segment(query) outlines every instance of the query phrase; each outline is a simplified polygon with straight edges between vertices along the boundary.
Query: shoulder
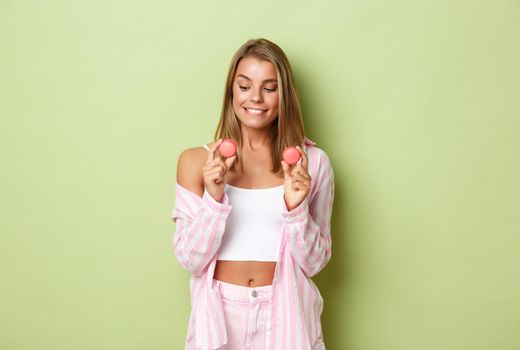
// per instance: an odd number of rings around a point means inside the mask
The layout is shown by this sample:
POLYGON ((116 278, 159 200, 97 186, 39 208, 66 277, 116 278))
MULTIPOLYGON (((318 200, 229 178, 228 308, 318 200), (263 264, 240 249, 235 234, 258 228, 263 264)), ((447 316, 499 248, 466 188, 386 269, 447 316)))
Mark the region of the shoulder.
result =
POLYGON ((190 163, 197 163, 204 162, 207 158, 207 151, 204 147, 200 146, 201 147, 188 148, 181 152, 178 159, 178 164, 186 165, 190 165, 190 163))
POLYGON ((201 196, 202 196, 204 188, 202 174, 202 168, 206 162, 208 157, 208 151, 202 146, 200 147, 188 148, 181 152, 178 159, 177 166, 177 183, 183 187, 201 196))
POLYGON ((315 145, 311 145, 313 146, 307 146, 306 149, 306 153, 308 154, 317 160, 323 161, 324 160, 329 160, 329 158, 327 154, 324 150, 320 148, 315 145))
POLYGON ((310 144, 306 142, 305 145, 305 149, 308 159, 308 171, 312 178, 311 183, 312 183, 311 198, 319 191, 324 188, 328 188, 334 191, 334 173, 328 154, 314 143, 310 144))
POLYGON ((305 149, 308 159, 309 165, 317 170, 323 167, 330 167, 330 161, 329 157, 325 151, 316 145, 316 143, 306 138, 304 143, 305 149))

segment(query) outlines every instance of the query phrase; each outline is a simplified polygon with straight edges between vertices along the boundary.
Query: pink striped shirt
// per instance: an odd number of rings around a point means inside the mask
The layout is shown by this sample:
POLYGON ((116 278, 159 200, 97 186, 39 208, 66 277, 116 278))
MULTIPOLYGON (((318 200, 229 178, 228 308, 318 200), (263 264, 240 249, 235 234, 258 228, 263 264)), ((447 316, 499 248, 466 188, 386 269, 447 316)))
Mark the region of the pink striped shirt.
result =
MULTIPOLYGON (((308 171, 312 178, 310 193, 300 205, 291 211, 283 210, 282 239, 273 282, 273 293, 270 314, 268 318, 267 350, 311 350, 324 348, 320 320, 323 307, 323 298, 311 278, 324 268, 331 256, 331 243, 330 223, 334 192, 334 174, 328 157, 324 151, 316 147, 314 142, 305 138, 304 149, 308 157, 308 171)), ((232 208, 225 193, 222 203, 215 201, 205 190, 202 198, 177 183, 175 207, 171 216, 176 225, 176 230, 173 239, 173 247, 177 260, 187 271, 191 272, 190 287, 192 309, 188 328, 187 341, 195 335, 197 348, 204 349, 217 349, 227 343, 227 336, 223 305, 218 292, 212 288, 212 284, 217 257, 217 253, 221 243, 227 218, 232 208)))

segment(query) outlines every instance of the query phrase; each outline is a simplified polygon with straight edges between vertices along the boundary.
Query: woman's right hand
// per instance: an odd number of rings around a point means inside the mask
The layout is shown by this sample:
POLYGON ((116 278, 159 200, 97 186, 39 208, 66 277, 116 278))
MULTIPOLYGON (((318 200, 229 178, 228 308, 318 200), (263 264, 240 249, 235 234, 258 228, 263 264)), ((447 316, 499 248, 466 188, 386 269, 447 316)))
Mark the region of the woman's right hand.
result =
POLYGON ((204 185, 207 191, 216 201, 221 202, 224 195, 224 189, 226 182, 226 175, 236 158, 235 156, 225 159, 222 156, 217 150, 222 142, 222 139, 220 139, 210 147, 208 151, 208 159, 202 170, 204 185))

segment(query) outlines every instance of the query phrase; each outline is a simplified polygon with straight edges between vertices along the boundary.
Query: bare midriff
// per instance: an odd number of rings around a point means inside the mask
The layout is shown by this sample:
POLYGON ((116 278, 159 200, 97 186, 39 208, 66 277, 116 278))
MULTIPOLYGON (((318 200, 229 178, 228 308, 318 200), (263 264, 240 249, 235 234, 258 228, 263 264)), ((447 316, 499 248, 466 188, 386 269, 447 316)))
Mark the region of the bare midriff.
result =
MULTIPOLYGON (((223 260, 217 260, 214 275, 214 279, 233 284, 249 287, 256 287, 272 285, 277 263, 276 261, 245 261, 223 260)), ((262 179, 262 183, 248 181, 252 175, 231 171, 228 183, 235 187, 245 189, 256 189, 277 187, 283 184, 283 173, 281 170, 276 176, 269 172, 254 175, 258 179, 262 179)), ((263 162, 255 159, 248 162, 247 151, 243 155, 242 160, 246 169, 257 169, 259 164, 263 162)), ((267 163, 266 168, 270 168, 271 159, 267 158, 263 161, 267 163)))
POLYGON ((276 261, 271 262, 255 261, 241 261, 217 260, 214 275, 214 279, 233 284, 250 287, 258 287, 272 284, 276 267, 276 261))

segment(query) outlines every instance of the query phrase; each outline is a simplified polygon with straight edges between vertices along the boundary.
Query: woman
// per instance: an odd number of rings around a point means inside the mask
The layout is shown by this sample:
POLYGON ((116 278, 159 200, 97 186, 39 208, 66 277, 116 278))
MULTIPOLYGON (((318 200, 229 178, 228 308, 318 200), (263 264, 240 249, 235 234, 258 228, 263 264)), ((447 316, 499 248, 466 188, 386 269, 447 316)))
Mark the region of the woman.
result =
POLYGON ((304 135, 303 122, 291 67, 283 51, 275 44, 265 39, 254 39, 243 44, 234 55, 228 73, 221 117, 216 133, 216 141, 211 144, 185 150, 179 157, 177 170, 176 203, 172 215, 177 228, 173 238, 173 249, 180 264, 191 273, 190 286, 192 308, 186 341, 186 349, 281 349, 312 350, 324 348, 320 318, 323 308, 323 299, 311 278, 327 264, 331 255, 330 221, 334 191, 333 173, 328 156, 304 135), (223 139, 233 139, 237 144, 237 154, 225 159, 218 149, 223 139), (302 160, 291 166, 282 159, 282 152, 288 146, 296 146, 302 160))

